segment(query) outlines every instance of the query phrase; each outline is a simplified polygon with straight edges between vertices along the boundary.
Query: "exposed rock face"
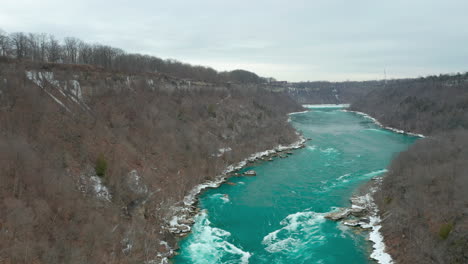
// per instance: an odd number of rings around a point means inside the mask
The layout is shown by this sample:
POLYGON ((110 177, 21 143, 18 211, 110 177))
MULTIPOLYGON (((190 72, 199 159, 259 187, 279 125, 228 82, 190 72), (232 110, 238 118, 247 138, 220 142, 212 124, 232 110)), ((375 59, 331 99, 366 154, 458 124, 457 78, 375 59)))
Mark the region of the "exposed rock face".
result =
POLYGON ((343 224, 349 226, 355 227, 360 225, 360 221, 356 219, 349 219, 351 220, 347 220, 343 221, 343 224))
POLYGON ((250 170, 243 173, 245 176, 256 176, 256 172, 254 170, 250 170))
POLYGON ((351 206, 350 208, 339 208, 336 210, 325 215, 325 218, 335 221, 342 221, 345 225, 364 228, 370 228, 369 223, 370 222, 369 218, 375 213, 374 211, 375 206, 372 201, 371 194, 369 194, 362 196, 354 196, 350 198, 351 206))
POLYGON ((177 229, 170 231, 167 227, 183 201, 184 197, 196 186, 221 174, 225 167, 243 160, 251 154, 294 142, 299 138, 287 121, 287 113, 302 110, 293 100, 283 94, 266 91, 253 85, 190 83, 160 74, 145 74, 135 75, 119 72, 107 72, 102 69, 81 65, 29 64, 13 62, 4 63, 0 62, 0 165, 0 221, 2 230, 10 230, 0 237, 1 259, 8 263, 52 263, 48 260, 58 259, 91 263, 114 263, 117 258, 122 263, 140 263, 144 260, 158 259, 157 252, 146 249, 175 248, 175 233, 182 236, 190 230, 191 221, 187 218, 179 218, 174 222, 177 229), (97 176, 95 170, 96 159, 103 155, 107 168, 97 176), (50 242, 49 237, 58 238, 50 242))
POLYGON ((325 214, 325 218, 335 221, 341 220, 345 218, 350 214, 350 210, 347 208, 340 208, 335 212, 331 212, 326 215, 325 214))
POLYGON ((385 83, 381 81, 366 81, 362 82, 315 82, 291 83, 288 88, 285 88, 289 95, 302 104, 329 104, 350 103, 360 99, 372 90, 381 88, 385 83))

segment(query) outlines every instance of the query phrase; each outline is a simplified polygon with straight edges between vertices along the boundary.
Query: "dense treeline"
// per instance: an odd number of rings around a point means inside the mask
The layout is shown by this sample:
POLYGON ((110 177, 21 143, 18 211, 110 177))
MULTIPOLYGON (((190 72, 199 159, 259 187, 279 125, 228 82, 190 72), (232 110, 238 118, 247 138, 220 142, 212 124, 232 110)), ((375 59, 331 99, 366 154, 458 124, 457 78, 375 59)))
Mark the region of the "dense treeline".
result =
POLYGON ((294 130, 288 123, 286 113, 302 109, 293 100, 283 94, 266 91, 253 85, 210 85, 183 87, 169 79, 151 75, 131 75, 105 71, 97 72, 92 68, 72 66, 44 70, 40 65, 24 63, 0 63, 0 262, 5 264, 20 263, 160 263, 162 257, 170 254, 165 242, 174 247, 176 237, 163 227, 172 217, 172 210, 194 186, 219 175, 227 165, 238 162, 250 154, 298 140, 294 130), (232 150, 220 154, 220 148, 232 150), (98 176, 102 184, 95 183, 98 176))
POLYGON ((384 89, 374 89, 366 95, 352 104, 351 109, 361 111, 371 115, 387 126, 396 127, 408 131, 416 132, 424 134, 429 134, 461 128, 468 128, 468 73, 463 74, 432 76, 424 78, 402 80, 398 80, 388 83, 384 89))
POLYGON ((387 248, 397 263, 468 263, 468 217, 467 213, 468 197, 465 190, 468 185, 468 128, 468 74, 431 76, 423 78, 392 81, 381 89, 375 89, 351 105, 351 109, 368 113, 386 125, 408 131, 422 133, 430 137, 420 140, 408 150, 400 154, 391 164, 388 175, 384 178, 381 191, 376 194, 376 200, 382 210, 383 226, 382 230, 387 242, 387 248))
POLYGON ((0 29, 0 56, 2 56, 24 60, 29 60, 37 62, 46 62, 72 64, 88 64, 98 66, 108 70, 122 71, 132 73, 157 72, 167 74, 179 78, 198 80, 209 82, 261 83, 265 83, 265 79, 260 77, 254 73, 243 70, 236 70, 229 72, 218 72, 210 67, 196 66, 171 59, 162 59, 154 56, 126 53, 124 50, 106 45, 98 44, 90 44, 73 37, 67 37, 62 41, 49 34, 41 34, 17 32, 8 34, 0 29))
POLYGON ((465 191, 468 184, 468 134, 466 130, 442 134, 435 137, 419 141, 407 151, 400 154, 392 164, 388 174, 383 182, 382 191, 377 194, 377 200, 385 218, 383 229, 390 252, 398 263, 468 263, 468 218, 467 214, 468 198, 465 191))

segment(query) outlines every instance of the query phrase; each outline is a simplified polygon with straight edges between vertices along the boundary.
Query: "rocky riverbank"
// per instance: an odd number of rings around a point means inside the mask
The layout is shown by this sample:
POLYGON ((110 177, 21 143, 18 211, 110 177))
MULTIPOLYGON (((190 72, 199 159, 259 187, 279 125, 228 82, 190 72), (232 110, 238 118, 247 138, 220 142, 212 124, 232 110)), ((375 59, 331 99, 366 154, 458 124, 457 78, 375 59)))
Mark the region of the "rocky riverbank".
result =
POLYGON ((378 191, 382 183, 383 177, 381 176, 376 176, 367 184, 362 189, 367 189, 367 190, 351 197, 350 200, 351 206, 349 207, 339 208, 325 215, 325 218, 335 221, 339 221, 344 225, 369 230, 369 235, 368 240, 373 243, 373 250, 370 256, 373 259, 382 264, 389 264, 394 262, 388 253, 386 253, 384 239, 380 231, 382 221, 380 217, 379 210, 374 201, 373 195, 378 191))
MULTIPOLYGON (((228 166, 216 179, 196 186, 184 199, 183 205, 174 207, 172 209, 173 213, 173 217, 165 224, 164 228, 175 236, 181 238, 186 236, 190 233, 195 217, 199 212, 199 208, 197 206, 199 196, 205 189, 216 188, 227 181, 230 177, 247 176, 254 176, 257 174, 253 170, 245 172, 242 174, 238 172, 246 166, 258 162, 270 161, 274 158, 286 158, 294 153, 290 151, 296 149, 305 148, 305 142, 311 139, 306 139, 298 134, 299 140, 289 145, 284 146, 280 145, 273 149, 253 154, 247 158, 236 164, 228 166)), ((159 255, 161 258, 161 263, 168 263, 168 259, 175 255, 174 249, 166 245, 165 250, 159 255)))

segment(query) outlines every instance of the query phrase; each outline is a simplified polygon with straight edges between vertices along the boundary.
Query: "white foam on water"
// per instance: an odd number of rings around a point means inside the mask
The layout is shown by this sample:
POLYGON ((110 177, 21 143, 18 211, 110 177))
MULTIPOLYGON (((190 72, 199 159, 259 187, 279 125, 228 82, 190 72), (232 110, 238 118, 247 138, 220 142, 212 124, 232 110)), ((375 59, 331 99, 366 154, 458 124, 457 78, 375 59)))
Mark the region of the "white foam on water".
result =
POLYGON ((229 196, 227 194, 223 194, 217 193, 219 194, 214 194, 209 197, 213 199, 217 200, 215 199, 222 201, 223 203, 227 203, 230 202, 229 196))
POLYGON ((312 151, 315 151, 317 148, 317 146, 313 145, 311 146, 307 146, 307 150, 308 149, 312 151))
POLYGON ((306 108, 314 109, 319 108, 346 108, 350 106, 350 104, 304 104, 303 107, 306 108))
POLYGON ((189 254, 188 255, 192 263, 206 264, 217 263, 243 263, 247 264, 251 254, 241 249, 226 240, 232 235, 229 232, 222 229, 211 226, 211 223, 208 218, 205 210, 196 217, 196 221, 193 230, 193 234, 190 238, 189 244, 187 248, 189 254))
POLYGON ((273 149, 252 154, 252 155, 236 164, 227 166, 223 172, 214 179, 198 185, 191 189, 188 194, 184 197, 182 206, 175 206, 171 208, 171 212, 166 217, 166 224, 164 227, 170 232, 176 234, 191 232, 191 227, 186 224, 179 224, 179 218, 185 221, 191 219, 194 212, 193 206, 197 200, 199 194, 204 190, 210 188, 216 188, 218 187, 227 180, 226 175, 247 165, 248 161, 254 161, 262 157, 281 151, 301 148, 306 141, 304 137, 297 133, 299 140, 289 145, 279 145, 273 149))
POLYGON ((309 110, 305 110, 305 111, 296 112, 288 113, 288 115, 292 115, 305 113, 309 112, 309 110))
POLYGON ((345 225, 337 225, 337 227, 340 231, 339 237, 344 238, 348 237, 352 235, 352 232, 350 232, 350 227, 345 225))
POLYGON ((347 182, 350 180, 346 179, 352 174, 348 173, 343 175, 342 175, 336 179, 339 181, 343 182, 347 182))
POLYGON ((349 177, 352 175, 349 173, 345 174, 339 177, 334 180, 328 185, 326 184, 329 182, 325 182, 323 187, 321 188, 324 192, 347 183, 353 180, 354 179, 371 178, 387 172, 389 171, 386 169, 381 169, 379 170, 378 170, 363 174, 356 177, 349 177))
POLYGON ((355 179, 371 178, 387 172, 389 171, 386 169, 379 169, 381 170, 372 171, 364 174, 352 176, 351 178, 352 174, 349 173, 342 175, 335 179, 330 181, 326 180, 320 181, 323 185, 321 186, 319 191, 322 192, 327 192, 337 187, 338 187, 342 186, 355 179))
POLYGON ((378 170, 367 173, 362 176, 366 177, 371 177, 375 176, 388 172, 388 170, 386 169, 380 169, 382 170, 378 170))
POLYGON ((320 225, 325 221, 324 214, 308 211, 305 212, 300 212, 289 215, 284 219, 280 223, 283 227, 270 233, 263 238, 262 243, 265 247, 265 250, 271 253, 276 253, 280 252, 297 254, 305 250, 313 244, 324 244, 325 237, 320 235, 320 225))
POLYGON ((386 134, 391 133, 387 130, 372 128, 364 129, 367 131, 371 131, 381 133, 382 133, 386 134))
POLYGON ((327 154, 337 153, 339 152, 338 150, 331 147, 324 149, 320 149, 321 152, 327 154))

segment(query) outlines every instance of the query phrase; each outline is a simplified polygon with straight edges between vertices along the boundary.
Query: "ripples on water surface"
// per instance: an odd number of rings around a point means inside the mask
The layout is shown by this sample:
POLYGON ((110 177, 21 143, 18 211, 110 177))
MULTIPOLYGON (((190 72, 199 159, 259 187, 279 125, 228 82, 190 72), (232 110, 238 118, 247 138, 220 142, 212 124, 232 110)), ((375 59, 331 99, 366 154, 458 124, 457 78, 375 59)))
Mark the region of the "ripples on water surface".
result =
POLYGON ((361 232, 324 219, 325 213, 336 207, 349 206, 349 198, 357 187, 377 175, 384 173, 387 166, 397 153, 406 149, 417 138, 383 130, 364 117, 353 113, 340 111, 340 109, 326 108, 328 109, 313 109, 306 113, 291 115, 291 122, 305 137, 314 139, 307 142, 307 148, 294 151, 294 155, 286 159, 276 159, 272 162, 266 162, 245 169, 254 169, 257 173, 257 177, 241 177, 229 179, 237 185, 223 185, 219 188, 206 191, 201 197, 199 206, 204 210, 197 218, 192 233, 180 243, 179 255, 173 259, 174 263, 335 263, 373 263, 369 259, 370 243, 366 241, 367 232, 361 232))

